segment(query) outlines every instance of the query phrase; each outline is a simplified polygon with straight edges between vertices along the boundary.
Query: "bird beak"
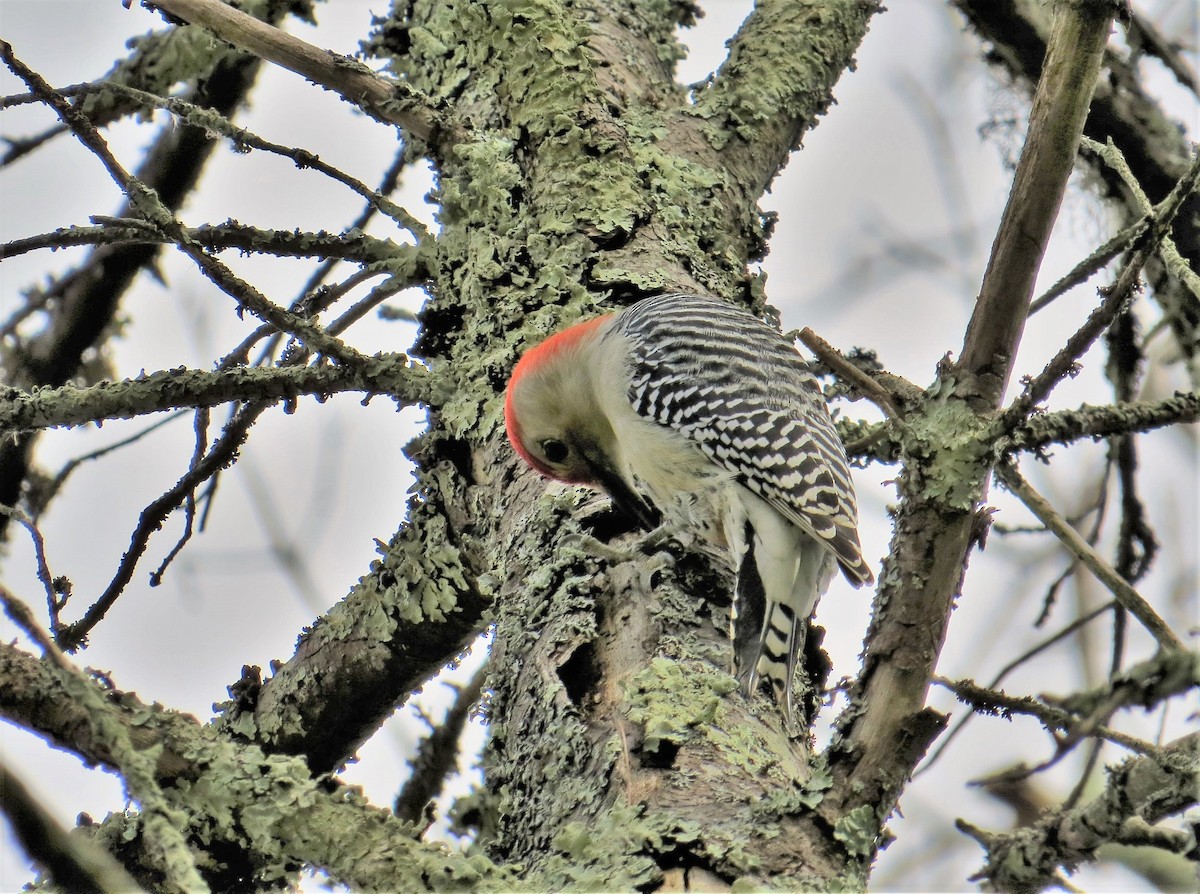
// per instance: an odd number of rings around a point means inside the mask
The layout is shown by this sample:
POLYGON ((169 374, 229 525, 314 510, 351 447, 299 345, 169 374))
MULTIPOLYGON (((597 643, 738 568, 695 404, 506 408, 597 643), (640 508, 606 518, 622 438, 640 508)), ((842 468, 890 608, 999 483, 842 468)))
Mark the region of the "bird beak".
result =
POLYGON ((593 474, 595 481, 603 488, 617 508, 624 514, 636 520, 641 527, 648 531, 653 530, 661 524, 661 514, 634 491, 615 468, 599 450, 585 448, 580 450, 580 454, 593 474))

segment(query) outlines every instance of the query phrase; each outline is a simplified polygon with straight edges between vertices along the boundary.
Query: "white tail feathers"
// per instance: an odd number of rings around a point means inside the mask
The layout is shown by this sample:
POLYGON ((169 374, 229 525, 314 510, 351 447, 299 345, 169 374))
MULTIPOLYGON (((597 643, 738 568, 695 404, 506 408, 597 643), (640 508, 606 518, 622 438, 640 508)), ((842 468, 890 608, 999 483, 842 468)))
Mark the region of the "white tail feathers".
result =
POLYGON ((750 698, 760 681, 766 679, 790 724, 795 716, 794 678, 809 619, 819 597, 828 586, 836 564, 833 556, 824 546, 792 524, 767 503, 739 486, 739 506, 730 506, 730 522, 725 531, 737 561, 738 578, 732 616, 735 669, 743 694, 750 698))

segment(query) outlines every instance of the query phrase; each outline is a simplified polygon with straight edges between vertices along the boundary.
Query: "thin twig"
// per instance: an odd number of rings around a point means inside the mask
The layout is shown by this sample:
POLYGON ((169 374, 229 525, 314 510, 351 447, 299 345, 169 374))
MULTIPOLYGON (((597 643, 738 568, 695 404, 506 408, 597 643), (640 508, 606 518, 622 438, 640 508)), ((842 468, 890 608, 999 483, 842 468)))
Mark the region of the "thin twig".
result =
POLYGON ((1097 551, 1088 544, 1036 490, 1029 485, 1011 463, 1001 463, 996 466, 996 475, 1064 545, 1075 556, 1113 593, 1119 603, 1130 611, 1154 637, 1162 648, 1183 650, 1183 643, 1150 606, 1125 579, 1118 575, 1097 551))
POLYGON ((22 525, 29 533, 33 543, 35 555, 36 575, 45 590, 48 610, 52 629, 57 629, 59 612, 67 600, 58 598, 56 592, 58 588, 49 568, 46 556, 45 541, 36 523, 17 507, 0 504, 0 513, 22 525))
POLYGON ((50 497, 58 492, 72 473, 84 463, 98 459, 114 451, 128 446, 136 442, 185 415, 189 411, 181 410, 154 422, 130 436, 68 460, 48 483, 39 488, 40 499, 34 513, 34 521, 38 520, 50 497))
POLYGON ((1033 315, 1073 288, 1084 283, 1122 253, 1129 250, 1145 233, 1150 223, 1150 216, 1147 214, 1122 230, 1088 255, 1044 293, 1032 302, 1029 313, 1033 315))
MULTIPOLYGON (((994 689, 1014 670, 1054 645, 1070 636, 1085 625, 1111 610, 1118 603, 1114 600, 1099 607, 1072 622, 1051 636, 1027 650, 1002 667, 987 685, 986 689, 994 689)), ((957 736, 976 714, 972 712, 967 714, 943 737, 935 751, 926 759, 921 767, 913 774, 914 778, 930 769, 940 758, 957 736)))
POLYGON ((1200 421, 1200 393, 1183 391, 1161 400, 1124 402, 1102 406, 1084 405, 1076 409, 1031 415, 996 442, 997 455, 1006 455, 1018 451, 1039 451, 1055 443, 1068 444, 1085 438, 1094 439, 1127 433, 1148 431, 1170 425, 1200 421))
MULTIPOLYGON (((1102 473, 1099 477, 1097 491, 1092 505, 1087 505, 1073 517, 1067 517, 1066 522, 1076 530, 1087 516, 1093 516, 1092 525, 1084 539, 1093 549, 1099 541, 1109 504, 1109 475, 1111 468, 1111 462, 1106 460, 1102 473)), ((1077 572, 1079 564, 1078 559, 1072 559, 1046 591, 1041 612, 1033 625, 1040 629, 1048 620, 1057 600, 1057 594, 1066 581, 1077 572)), ((1089 664, 1089 639, 1081 629, 1080 650, 1085 665, 1089 664)), ((1114 611, 1119 614, 1123 612, 1118 602, 1114 611)))
MULTIPOLYGON (((208 250, 218 251, 232 249, 244 253, 267 254, 278 257, 334 259, 360 264, 402 261, 416 249, 410 244, 398 244, 362 233, 333 233, 322 231, 281 230, 256 227, 228 221, 221 224, 209 224, 181 230, 189 241, 208 250)), ((14 240, 0 245, 0 259, 7 259, 33 251, 45 249, 56 250, 73 246, 171 244, 175 242, 173 237, 142 220, 92 215, 96 227, 71 226, 14 240)), ((12 324, 6 320, 5 331, 13 330, 12 324)))
MULTIPOLYGON (((1166 202, 1171 201, 1171 194, 1157 206, 1153 206, 1131 169, 1123 154, 1110 137, 1104 145, 1085 137, 1082 145, 1094 153, 1117 174, 1131 195, 1133 202, 1142 213, 1153 221, 1154 215, 1160 214, 1166 202)), ((1194 298, 1200 299, 1200 276, 1180 254, 1170 234, 1169 228, 1164 228, 1158 251, 1168 270, 1194 298)), ((1193 144, 1193 153, 1200 153, 1200 146, 1193 144)), ((1196 188, 1194 183, 1191 190, 1196 188)))
POLYGON ((799 340, 836 374, 859 390, 865 397, 877 406, 891 419, 900 419, 901 415, 893 400, 893 395, 877 382, 842 356, 833 346, 818 336, 808 327, 799 332, 799 340))
POLYGON ((299 168, 309 168, 319 172, 354 191, 376 209, 410 232, 419 243, 431 239, 429 231, 415 216, 385 195, 307 151, 273 142, 236 125, 226 117, 213 110, 173 97, 163 97, 153 93, 117 83, 109 83, 105 88, 126 96, 147 107, 164 109, 185 122, 222 135, 235 144, 236 151, 240 153, 255 149, 290 158, 299 168))
POLYGON ((1047 397, 1053 388, 1073 371, 1078 359, 1112 323, 1130 298, 1145 264, 1164 238, 1183 202, 1196 188, 1200 178, 1200 153, 1167 198, 1159 205, 1150 227, 1140 246, 1130 257, 1111 287, 1101 290, 1104 297, 1101 303, 1051 360, 1039 375, 1029 380, 1021 396, 997 418, 993 431, 1000 437, 1047 397))
POLYGON ((369 293, 346 310, 326 327, 331 334, 336 335, 340 334, 388 298, 409 287, 409 283, 405 279, 398 277, 389 277, 388 279, 372 288, 369 293))
MULTIPOLYGON (((157 568, 150 574, 149 581, 151 587, 159 586, 167 569, 190 541, 195 530, 196 508, 197 502, 194 489, 185 494, 182 501, 184 512, 183 530, 157 568)), ((206 407, 194 411, 193 418, 194 447, 189 469, 195 469, 203 459, 208 446, 208 429, 211 418, 211 409, 206 407)))
POLYGON ((0 602, 9 618, 41 649, 47 661, 64 671, 75 674, 75 670, 67 658, 50 636, 37 622, 28 606, 0 583, 0 602))
MULTIPOLYGON (((935 676, 933 682, 950 690, 961 699, 977 709, 1004 714, 1020 714, 1035 717, 1048 731, 1069 730, 1079 721, 1074 715, 1067 711, 1044 703, 1033 697, 1013 697, 999 690, 983 687, 969 680, 956 680, 935 676)), ((1140 755, 1155 751, 1153 744, 1105 726, 1096 725, 1090 732, 1140 755)), ((988 777, 988 781, 998 778, 1009 780, 1026 777, 1035 770, 1022 767, 1018 770, 1009 770, 995 777, 988 777)), ((1061 753, 1057 752, 1052 762, 1061 758, 1061 753)), ((1046 769, 1040 765, 1037 769, 1046 769)))
POLYGON ((172 488, 148 505, 142 512, 127 549, 114 576, 104 591, 77 622, 64 626, 56 632, 56 640, 64 650, 72 651, 82 645, 89 633, 106 615, 130 581, 153 533, 160 529, 165 520, 197 486, 230 461, 244 443, 255 415, 250 421, 238 425, 238 417, 227 424, 221 436, 201 461, 193 465, 172 488))
POLYGON ((93 124, 39 75, 16 58, 8 42, 0 40, 0 57, 34 92, 39 93, 77 137, 100 161, 114 181, 128 197, 131 207, 144 215, 145 219, 168 235, 181 251, 190 257, 207 277, 223 291, 235 298, 240 308, 248 310, 263 320, 292 335, 318 352, 346 365, 363 365, 369 359, 339 340, 330 336, 321 328, 273 303, 252 286, 237 276, 222 262, 209 254, 189 237, 184 227, 146 184, 126 172, 113 155, 105 141, 93 124))
POLYGON ((146 4, 192 24, 205 28, 238 48, 296 73, 333 91, 377 120, 402 127, 417 138, 448 150, 455 145, 469 141, 470 135, 464 125, 409 84, 380 76, 356 60, 317 47, 217 0, 148 0, 146 4))

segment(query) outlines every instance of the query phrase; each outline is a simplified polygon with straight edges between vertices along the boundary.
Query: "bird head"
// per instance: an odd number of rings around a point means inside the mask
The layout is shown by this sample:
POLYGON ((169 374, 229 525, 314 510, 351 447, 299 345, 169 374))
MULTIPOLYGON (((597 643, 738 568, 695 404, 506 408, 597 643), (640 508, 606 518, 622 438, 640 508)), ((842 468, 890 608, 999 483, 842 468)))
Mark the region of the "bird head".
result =
POLYGON ((597 403, 591 378, 594 368, 587 356, 611 320, 611 316, 601 316, 576 325, 557 333, 526 352, 517 363, 507 387, 505 403, 505 420, 508 438, 516 451, 530 466, 545 476, 568 483, 602 487, 603 483, 594 466, 613 441, 612 428, 597 403))

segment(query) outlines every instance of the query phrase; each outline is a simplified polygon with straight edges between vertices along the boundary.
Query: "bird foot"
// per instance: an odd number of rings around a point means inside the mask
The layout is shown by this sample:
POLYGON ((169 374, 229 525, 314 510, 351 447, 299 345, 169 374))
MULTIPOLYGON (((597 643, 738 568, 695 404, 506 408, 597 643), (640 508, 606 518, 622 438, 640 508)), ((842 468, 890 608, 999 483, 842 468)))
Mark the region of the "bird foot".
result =
POLYGON ((597 558, 610 563, 637 563, 646 579, 670 566, 674 560, 673 555, 661 548, 672 535, 664 526, 660 526, 628 545, 613 545, 584 533, 571 533, 563 536, 560 542, 564 548, 576 551, 585 556, 597 558))

